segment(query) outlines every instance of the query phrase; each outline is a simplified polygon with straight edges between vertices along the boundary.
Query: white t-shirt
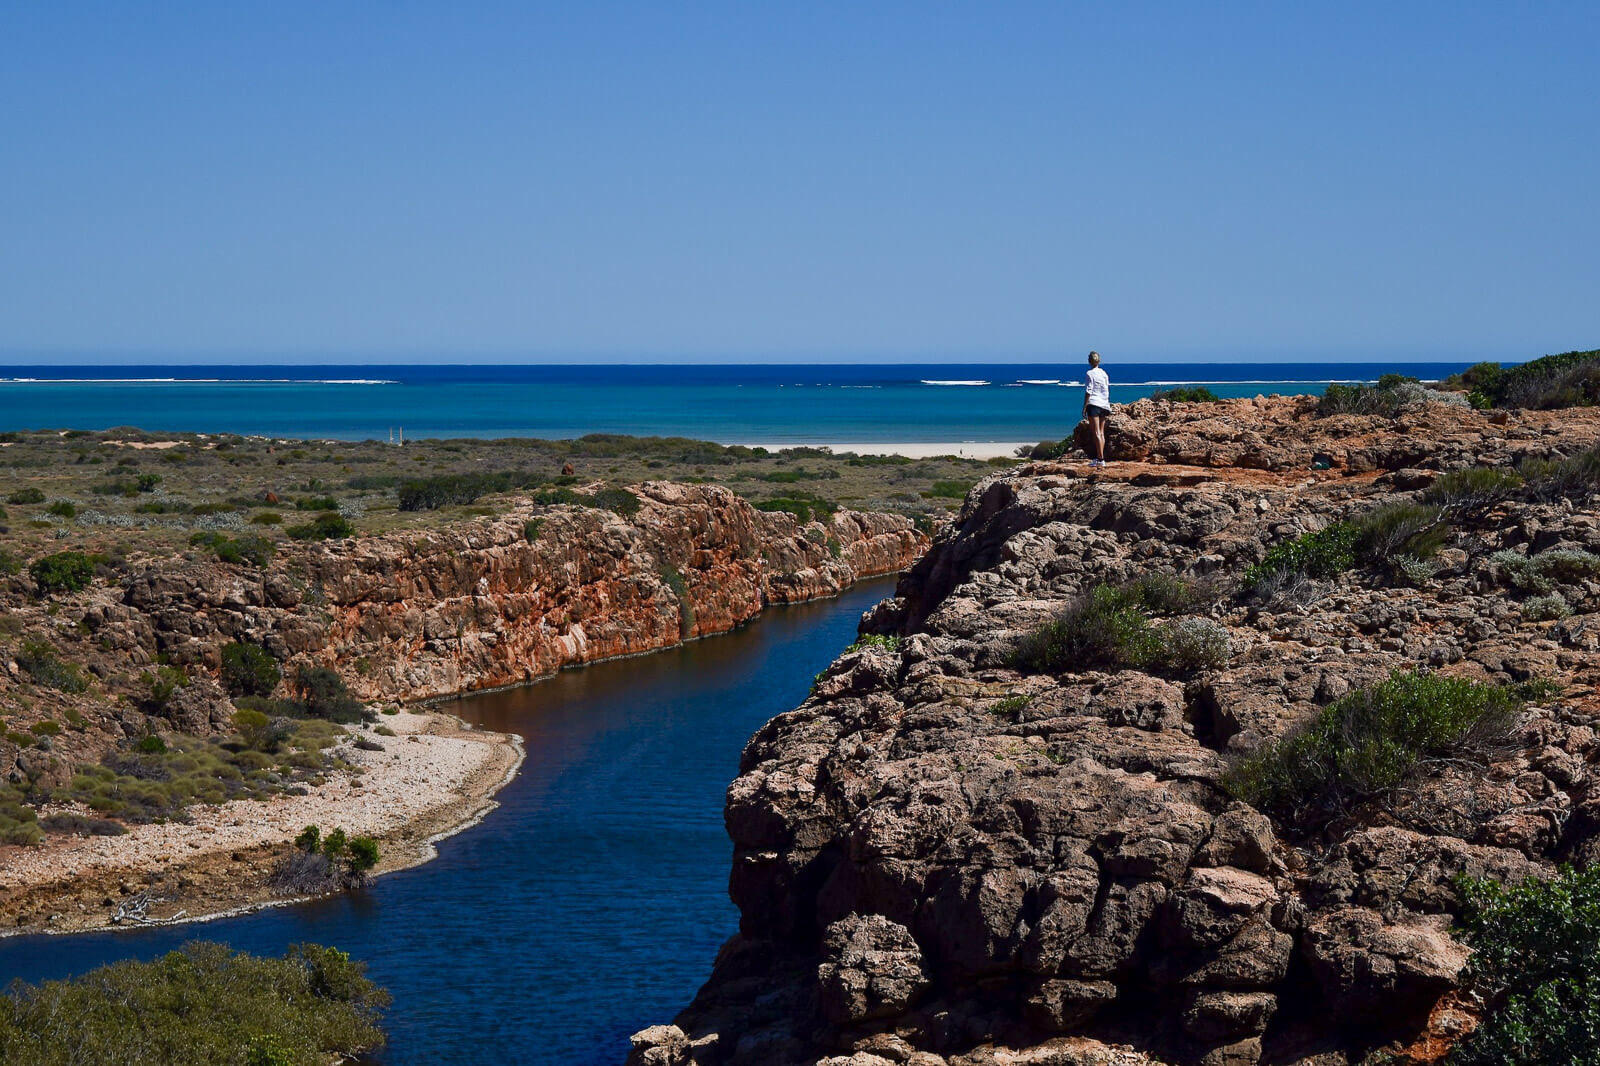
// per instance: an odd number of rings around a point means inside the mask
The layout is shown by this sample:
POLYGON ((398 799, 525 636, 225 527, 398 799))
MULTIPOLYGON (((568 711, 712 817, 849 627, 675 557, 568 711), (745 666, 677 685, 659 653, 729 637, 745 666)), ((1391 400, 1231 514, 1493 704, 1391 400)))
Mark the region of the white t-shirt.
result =
POLYGON ((1108 410, 1110 406, 1109 395, 1109 379, 1105 370, 1097 366, 1089 370, 1086 376, 1087 403, 1108 410))

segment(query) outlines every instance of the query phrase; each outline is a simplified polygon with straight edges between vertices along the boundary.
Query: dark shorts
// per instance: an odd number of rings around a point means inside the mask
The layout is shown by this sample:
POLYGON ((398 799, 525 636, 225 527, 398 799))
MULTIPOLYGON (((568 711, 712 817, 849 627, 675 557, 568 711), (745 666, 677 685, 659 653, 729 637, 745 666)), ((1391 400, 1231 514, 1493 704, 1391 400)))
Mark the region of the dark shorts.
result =
POLYGON ((1086 417, 1093 418, 1108 418, 1111 412, 1107 408, 1092 404, 1087 406, 1086 411, 1086 417))

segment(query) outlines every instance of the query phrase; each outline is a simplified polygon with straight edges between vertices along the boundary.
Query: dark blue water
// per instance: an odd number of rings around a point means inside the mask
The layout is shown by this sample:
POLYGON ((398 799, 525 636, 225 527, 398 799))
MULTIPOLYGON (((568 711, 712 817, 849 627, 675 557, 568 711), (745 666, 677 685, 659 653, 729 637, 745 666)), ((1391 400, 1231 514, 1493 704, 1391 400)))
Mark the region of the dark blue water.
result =
MULTIPOLYGON (((0 429, 136 427, 154 431, 228 432, 295 438, 382 439, 401 428, 408 437, 575 437, 590 433, 657 434, 738 443, 1034 441, 1061 436, 1082 410, 1083 363, 1058 364, 747 365, 743 366, 234 366, 0 367, 0 429)), ((1170 383, 1203 383, 1222 396, 1319 392, 1332 380, 1368 380, 1392 371, 1432 380, 1464 368, 1466 363, 1363 364, 1359 363, 1109 364, 1114 402, 1128 403, 1170 383)))
POLYGON ((258 954, 279 954, 291 943, 308 940, 338 946, 367 963, 371 977, 394 993, 383 1064, 618 1063, 626 1054, 629 1033, 673 1017, 708 974, 717 948, 737 927, 737 914, 725 895, 731 847, 722 825, 722 801, 746 739, 767 720, 803 701, 814 675, 854 638, 860 612, 893 590, 888 579, 863 584, 832 601, 772 609, 744 630, 661 653, 566 672, 531 687, 462 700, 446 708, 471 721, 524 736, 529 755, 520 775, 498 795, 503 805, 478 826, 441 843, 436 861, 380 879, 362 893, 214 922, 131 932, 0 939, 0 978, 35 981, 72 975, 124 957, 150 958, 201 936, 258 954))

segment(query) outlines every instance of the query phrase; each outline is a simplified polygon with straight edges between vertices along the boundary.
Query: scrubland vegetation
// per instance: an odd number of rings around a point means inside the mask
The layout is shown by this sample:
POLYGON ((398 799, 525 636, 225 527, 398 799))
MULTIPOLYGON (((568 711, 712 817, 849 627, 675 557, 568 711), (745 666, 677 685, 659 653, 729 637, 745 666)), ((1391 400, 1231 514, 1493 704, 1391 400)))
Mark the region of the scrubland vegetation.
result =
POLYGON ((192 942, 151 962, 125 961, 105 966, 73 980, 13 985, 0 999, 0 1060, 11 1066, 115 1066, 159 1063, 170 1066, 320 1066, 382 1046, 381 1014, 391 998, 365 976, 365 966, 338 950, 311 944, 293 945, 282 959, 256 958, 215 943, 192 942))

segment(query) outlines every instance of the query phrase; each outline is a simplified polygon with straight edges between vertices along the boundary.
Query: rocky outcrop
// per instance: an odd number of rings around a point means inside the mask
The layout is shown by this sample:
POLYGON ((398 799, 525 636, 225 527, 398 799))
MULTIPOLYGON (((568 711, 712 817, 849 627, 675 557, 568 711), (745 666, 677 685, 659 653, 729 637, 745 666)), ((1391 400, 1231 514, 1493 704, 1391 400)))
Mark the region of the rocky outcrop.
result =
POLYGON ((261 643, 285 663, 311 661, 336 667, 359 698, 419 699, 529 681, 569 665, 664 648, 692 638, 724 632, 753 618, 768 602, 793 602, 837 593, 861 577, 904 570, 926 544, 907 518, 839 512, 830 523, 799 524, 792 515, 759 513, 725 488, 660 482, 640 487, 641 509, 632 516, 575 506, 516 511, 497 520, 430 533, 406 533, 336 542, 299 552, 265 572, 205 563, 153 566, 131 579, 122 604, 148 620, 154 648, 176 661, 215 667, 217 650, 228 639, 261 643))
MULTIPOLYGON (((223 645, 244 640, 267 648, 291 677, 297 665, 330 665, 359 699, 409 701, 531 681, 566 666, 663 648, 742 625, 768 605, 834 595, 860 578, 905 570, 926 548, 927 540, 906 517, 840 511, 827 520, 801 523, 787 513, 762 513, 724 487, 655 482, 636 487, 640 508, 629 516, 589 507, 522 505, 504 516, 427 531, 410 531, 284 548, 267 568, 232 565, 201 557, 146 559, 118 585, 103 585, 57 602, 52 613, 19 588, 8 598, 18 628, 49 636, 63 658, 86 666, 109 686, 133 684, 129 700, 101 708, 85 697, 40 693, 87 717, 88 727, 56 738, 54 755, 0 740, 0 773, 36 783, 77 761, 97 760, 97 746, 158 728, 200 733, 227 726, 233 707, 215 683, 223 645), (140 706, 144 689, 134 678, 160 661, 182 667, 191 681, 157 707, 140 706)), ((28 678, 11 662, 0 692, 28 678)))
POLYGON ((1558 549, 1600 553, 1597 497, 1502 501, 1456 512, 1431 572, 1409 581, 1368 565, 1265 601, 1238 594, 1238 576, 1273 544, 1420 490, 1457 459, 1562 455, 1600 440, 1600 421, 1585 412, 1526 416, 1514 430, 1456 407, 1405 411, 1400 419, 1295 421, 1304 402, 1269 400, 1224 408, 1266 412, 1255 422, 1133 405, 1147 455, 1169 461, 1111 466, 1109 475, 1046 462, 978 484, 952 527, 862 624, 870 640, 837 659, 802 706, 771 721, 750 741, 726 799, 726 824, 735 849, 729 887, 741 924, 697 998, 671 1025, 639 1033, 631 1062, 716 1064, 1157 1061, 1188 1064, 1351 1063, 1385 1043, 1399 1056, 1458 982, 1469 953, 1450 934, 1457 874, 1517 879, 1600 853, 1592 763, 1599 761, 1600 581, 1592 571, 1560 588, 1571 617, 1540 622, 1502 572, 1506 556, 1558 549), (1384 805, 1353 811, 1321 830, 1281 824, 1231 797, 1222 780, 1237 755, 1284 733, 1351 689, 1417 666, 1492 681, 1556 680, 1560 693, 1530 702, 1507 749, 1486 763, 1442 762, 1384 805), (1116 583, 1153 571, 1180 575, 1213 588, 1205 618, 1226 630, 1232 658, 1184 678, 1110 669, 1025 674, 1011 666, 1017 640, 1098 581, 1116 583), (1242 454, 1174 441, 1184 434, 1258 449, 1241 469, 1242 454), (1326 471, 1313 462, 1341 432, 1351 444, 1326 471))

